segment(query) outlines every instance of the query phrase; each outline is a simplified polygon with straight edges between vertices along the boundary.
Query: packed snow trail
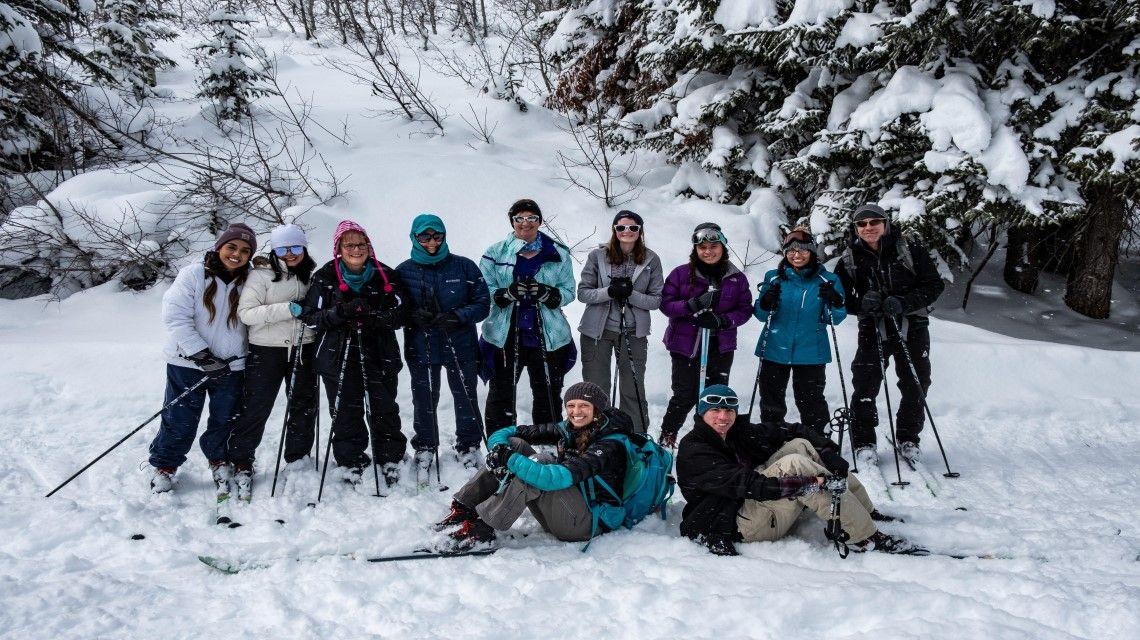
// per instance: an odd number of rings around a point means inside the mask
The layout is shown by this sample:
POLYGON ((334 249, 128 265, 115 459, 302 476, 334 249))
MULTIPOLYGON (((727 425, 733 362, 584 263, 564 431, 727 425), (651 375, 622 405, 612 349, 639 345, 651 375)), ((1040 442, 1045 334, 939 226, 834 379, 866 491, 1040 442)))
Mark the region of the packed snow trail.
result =
MULTIPOLYGON (((152 496, 148 490, 147 447, 158 423, 149 426, 48 501, 41 496, 160 407, 164 382, 159 304, 165 285, 135 294, 109 284, 57 302, 0 300, 0 417, 0 636, 16 638, 276 637, 651 638, 921 638, 1131 639, 1140 627, 1140 509, 1140 399, 1136 393, 1140 354, 1021 340, 934 318, 931 325, 933 369, 930 403, 957 479, 940 479, 935 498, 904 468, 912 486, 893 490, 890 502, 873 476, 866 482, 881 509, 907 520, 882 526, 940 553, 1010 557, 998 560, 900 557, 871 553, 840 559, 823 536, 823 522, 805 517, 788 540, 739 546, 743 557, 720 559, 678 535, 679 493, 665 522, 650 518, 634 529, 599 536, 586 553, 544 535, 528 515, 517 528, 528 539, 491 557, 374 565, 345 558, 403 553, 424 543, 428 525, 446 513, 450 494, 416 490, 411 465, 391 496, 379 499, 330 477, 322 501, 313 508, 320 473, 309 466, 290 471, 276 498, 267 496, 284 405, 280 398, 259 451, 253 502, 230 505, 239 529, 216 526, 209 469, 195 446, 172 494, 152 496), (223 576, 199 562, 198 555, 268 562, 266 569, 223 576), (329 555, 304 564, 268 560, 329 555)), ((588 247, 603 240, 613 213, 556 182, 551 150, 562 144, 553 115, 535 107, 525 115, 430 74, 424 76, 442 102, 480 101, 501 124, 495 146, 471 148, 472 137, 458 128, 440 139, 413 135, 416 125, 361 117, 377 104, 365 88, 351 86, 308 56, 337 53, 292 41, 281 79, 319 97, 318 116, 330 123, 347 116, 354 147, 318 140, 352 192, 344 202, 306 214, 313 253, 324 261, 335 222, 350 216, 374 233, 381 259, 395 265, 408 251, 407 227, 416 213, 432 209, 447 221, 451 251, 473 258, 509 232, 504 209, 519 196, 536 198, 568 241, 588 247)), ((643 197, 627 206, 645 214, 647 240, 669 269, 687 259, 690 229, 702 220, 718 220, 738 253, 754 231, 754 221, 734 208, 703 201, 675 200, 652 188, 668 180, 664 170, 650 174, 643 197)), ((659 342, 665 319, 655 313, 646 384, 654 432, 669 397, 669 361, 659 342)), ((458 489, 469 475, 450 456, 454 407, 446 392, 439 406, 443 484, 458 489)), ((759 322, 743 326, 731 385, 744 394, 753 380, 759 322)), ((87 192, 71 190, 69 198, 121 196, 122 177, 106 172, 87 176, 87 192)), ((855 322, 845 322, 837 330, 846 373, 855 350, 855 322)), ((404 371, 398 399, 406 435, 411 433, 410 384, 404 371)), ((194 75, 187 66, 163 77, 182 95, 189 93, 194 75)), ((931 433, 925 431, 925 464, 936 475, 940 461, 931 433)), ((827 397, 833 409, 841 405, 838 381, 829 365, 827 397)), ((880 402, 879 454, 887 465, 886 419, 880 402)), ((769 261, 747 269, 753 284, 773 264, 769 261)), ((580 320, 581 304, 566 307, 572 327, 580 320)))

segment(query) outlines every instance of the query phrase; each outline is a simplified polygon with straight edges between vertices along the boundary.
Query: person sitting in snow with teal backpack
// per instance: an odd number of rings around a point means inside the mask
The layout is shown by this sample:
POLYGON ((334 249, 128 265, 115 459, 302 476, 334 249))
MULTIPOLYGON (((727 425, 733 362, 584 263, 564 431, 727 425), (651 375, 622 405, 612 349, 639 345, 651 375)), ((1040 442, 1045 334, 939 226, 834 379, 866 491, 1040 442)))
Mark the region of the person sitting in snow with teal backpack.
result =
POLYGON ((656 509, 664 516, 664 507, 673 486, 667 475, 673 463, 670 454, 648 438, 634 433, 633 419, 609 405, 609 397, 599 385, 581 381, 568 388, 563 398, 567 419, 556 423, 507 427, 494 432, 488 442, 487 468, 480 471, 454 495, 450 513, 435 526, 440 531, 459 526, 450 536, 453 550, 465 550, 494 542, 497 531, 507 531, 528 507, 544 530, 562 541, 587 541, 598 534, 634 524, 656 509), (533 445, 556 445, 557 454, 537 453, 533 445))

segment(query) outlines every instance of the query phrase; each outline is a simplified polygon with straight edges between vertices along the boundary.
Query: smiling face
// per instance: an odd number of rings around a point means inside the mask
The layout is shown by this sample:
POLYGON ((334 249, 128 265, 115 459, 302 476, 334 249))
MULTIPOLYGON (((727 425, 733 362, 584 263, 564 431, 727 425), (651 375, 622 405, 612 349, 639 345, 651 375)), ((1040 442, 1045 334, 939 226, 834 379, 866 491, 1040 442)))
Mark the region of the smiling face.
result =
POLYGON ((286 266, 290 268, 296 268, 303 260, 306 252, 304 251, 299 254, 287 253, 282 259, 286 266))
POLYGON ((703 416, 703 420, 719 435, 724 438, 732 427, 738 414, 734 409, 725 407, 714 407, 707 410, 703 416))
POLYGON ((861 240, 873 248, 877 248, 879 242, 885 233, 886 227, 886 220, 882 218, 872 218, 860 220, 856 222, 856 233, 861 240))
POLYGON ((810 262, 811 256, 811 252, 807 250, 794 249, 790 249, 785 252, 785 256, 790 264, 797 270, 802 268, 810 262))
POLYGON ((532 242, 536 239, 541 222, 541 218, 539 215, 529 211, 523 211, 511 217, 512 225, 516 237, 528 243, 532 242))
POLYGON ((636 232, 628 228, 632 225, 640 226, 634 219, 626 217, 621 217, 615 224, 614 232, 623 249, 628 248, 632 248, 640 236, 640 227, 636 232), (622 227, 626 230, 617 230, 618 226, 622 227))
POLYGON ((565 404, 567 419, 573 429, 580 429, 585 427, 594 421, 594 405, 588 401, 582 400, 569 400, 565 404))
POLYGON ((367 237, 360 233, 355 231, 350 231, 343 234, 340 239, 339 250, 342 258, 347 266, 355 272, 361 270, 364 266, 369 257, 369 243, 367 237))
POLYGON ((221 262, 228 271, 235 271, 244 267, 248 262, 252 254, 252 248, 247 242, 240 240, 230 240, 217 250, 221 262))
POLYGON ((429 228, 423 232, 417 235, 416 240, 419 245, 430 255, 436 255, 444 241, 444 234, 429 228))
POLYGON ((724 246, 719 242, 703 242, 695 246, 698 257, 703 263, 711 265, 715 264, 720 261, 724 253, 724 246))

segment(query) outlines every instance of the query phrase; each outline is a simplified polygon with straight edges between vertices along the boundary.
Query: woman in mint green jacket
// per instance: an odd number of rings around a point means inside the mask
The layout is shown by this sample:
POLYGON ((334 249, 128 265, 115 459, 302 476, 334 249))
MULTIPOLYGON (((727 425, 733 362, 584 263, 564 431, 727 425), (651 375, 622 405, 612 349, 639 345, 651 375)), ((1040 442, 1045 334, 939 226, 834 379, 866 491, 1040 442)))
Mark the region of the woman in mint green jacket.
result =
POLYGON ((569 249, 538 230, 542 223, 542 211, 533 200, 523 199, 514 203, 508 213, 513 229, 512 235, 488 248, 482 257, 479 266, 494 302, 489 317, 483 322, 480 342, 484 366, 483 377, 489 381, 485 426, 488 435, 502 427, 517 424, 517 385, 522 369, 527 370, 533 397, 532 420, 537 423, 560 421, 563 414, 558 403, 565 375, 575 364, 576 352, 569 325, 560 308, 574 301, 575 283, 569 249))

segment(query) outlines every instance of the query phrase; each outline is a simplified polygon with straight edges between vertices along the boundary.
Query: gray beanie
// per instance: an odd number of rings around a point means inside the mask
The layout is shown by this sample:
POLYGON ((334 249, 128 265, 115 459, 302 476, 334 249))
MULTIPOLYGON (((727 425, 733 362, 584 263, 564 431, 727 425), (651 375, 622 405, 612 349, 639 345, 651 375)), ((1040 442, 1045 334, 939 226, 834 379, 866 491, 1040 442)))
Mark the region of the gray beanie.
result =
POLYGON ((598 385, 591 382, 584 381, 573 384, 564 392, 563 401, 565 403, 574 400, 583 400, 590 403, 594 406, 595 413, 599 414, 609 407, 609 398, 606 392, 598 385))

